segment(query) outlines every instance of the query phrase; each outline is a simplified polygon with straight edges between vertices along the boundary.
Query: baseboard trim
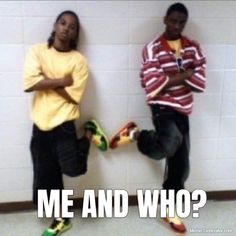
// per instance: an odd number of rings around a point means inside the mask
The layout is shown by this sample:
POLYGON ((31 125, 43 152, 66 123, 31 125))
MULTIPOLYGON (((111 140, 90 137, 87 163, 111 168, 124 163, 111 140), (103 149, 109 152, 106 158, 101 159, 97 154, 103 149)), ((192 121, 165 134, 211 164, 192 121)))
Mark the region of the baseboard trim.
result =
MULTIPOLYGON (((0 203, 0 213, 6 213, 19 212, 33 210, 37 210, 37 207, 30 201, 24 201, 20 202, 14 202, 0 203)), ((226 201, 229 200, 236 200, 236 190, 229 190, 227 191, 208 191, 207 194, 207 199, 210 200, 226 201)), ((74 203, 73 208, 76 209, 81 209, 83 204, 83 200, 82 198, 78 198, 74 200, 74 203)), ((133 206, 138 205, 138 203, 137 196, 133 195, 129 196, 129 206, 133 206)))

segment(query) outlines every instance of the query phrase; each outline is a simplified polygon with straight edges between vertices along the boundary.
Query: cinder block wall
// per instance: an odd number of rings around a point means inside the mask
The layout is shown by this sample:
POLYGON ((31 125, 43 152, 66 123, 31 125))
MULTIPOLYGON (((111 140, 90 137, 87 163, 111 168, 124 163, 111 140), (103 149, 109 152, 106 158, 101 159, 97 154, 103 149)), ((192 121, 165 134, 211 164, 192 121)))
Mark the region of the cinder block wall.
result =
MULTIPOLYGON (((1 109, 0 126, 0 202, 24 201, 31 200, 32 170, 31 157, 28 149, 31 133, 32 122, 29 118, 29 111, 31 95, 22 92, 22 76, 25 54, 29 46, 33 44, 46 41, 51 31, 56 16, 62 11, 68 9, 73 10, 79 15, 81 22, 81 30, 80 51, 87 57, 90 68, 90 80, 81 107, 82 115, 77 123, 79 136, 81 124, 90 117, 97 118, 110 136, 123 123, 133 118, 141 128, 152 128, 149 110, 145 103, 145 97, 139 82, 139 74, 141 51, 143 45, 164 31, 163 17, 167 8, 173 1, 0 1, 0 12, 1 33, 0 42, 0 105, 1 109)), ((183 1, 189 9, 190 17, 184 33, 200 42, 208 60, 207 75, 207 89, 205 94, 195 94, 195 109, 191 117, 191 172, 186 188, 192 190, 198 188, 206 190, 231 190, 236 188, 236 158, 235 154, 236 138, 236 111, 235 107, 236 95, 236 33, 234 29, 236 22, 236 1, 183 1)), ((138 153, 135 143, 117 150, 101 153, 93 145, 90 152, 89 161, 89 171, 85 176, 78 178, 71 178, 65 177, 66 188, 74 188, 76 197, 82 197, 84 189, 126 189, 130 195, 135 195, 138 188, 146 189, 161 188, 164 169, 164 161, 156 162, 145 157, 138 153)))

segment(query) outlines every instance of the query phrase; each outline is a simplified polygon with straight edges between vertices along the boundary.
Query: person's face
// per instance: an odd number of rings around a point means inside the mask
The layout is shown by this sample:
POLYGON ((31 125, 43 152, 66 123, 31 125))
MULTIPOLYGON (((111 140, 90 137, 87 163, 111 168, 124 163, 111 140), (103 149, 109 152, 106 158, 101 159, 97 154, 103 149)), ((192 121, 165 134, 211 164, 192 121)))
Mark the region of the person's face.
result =
POLYGON ((183 13, 177 11, 173 11, 167 16, 165 16, 164 21, 165 26, 166 24, 165 35, 168 40, 174 40, 179 39, 187 21, 187 16, 183 13))
POLYGON ((58 21, 58 22, 55 23, 54 28, 55 33, 55 37, 61 41, 67 43, 76 38, 77 34, 77 23, 76 19, 73 15, 69 14, 66 14, 62 15, 58 21))

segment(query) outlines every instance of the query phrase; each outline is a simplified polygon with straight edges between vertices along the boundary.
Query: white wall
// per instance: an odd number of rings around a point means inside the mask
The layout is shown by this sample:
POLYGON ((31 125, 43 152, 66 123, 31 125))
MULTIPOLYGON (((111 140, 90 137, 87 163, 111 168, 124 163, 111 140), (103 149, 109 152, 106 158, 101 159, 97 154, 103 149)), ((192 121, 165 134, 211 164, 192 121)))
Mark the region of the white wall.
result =
MULTIPOLYGON (((0 106, 1 110, 0 123, 0 202, 22 201, 31 200, 32 166, 28 148, 32 124, 29 118, 29 110, 31 95, 22 93, 22 75, 25 53, 29 45, 40 42, 45 42, 50 34, 55 17, 62 11, 68 9, 73 10, 78 13, 82 26, 80 50, 88 59, 91 72, 89 84, 82 105, 82 115, 78 124, 79 128, 85 120, 91 117, 97 118, 110 136, 123 123, 130 119, 134 119, 142 128, 152 128, 149 110, 145 103, 145 97, 139 83, 140 58, 142 46, 164 30, 162 19, 167 8, 174 1, 24 1, 0 1, 0 23, 1 27, 0 48, 0 106)), ((207 76, 208 80, 206 94, 197 94, 195 98, 195 109, 191 117, 191 137, 192 141, 191 162, 191 175, 186 185, 187 189, 192 190, 199 188, 206 190, 228 190, 236 188, 236 124, 236 111, 235 107, 236 95, 236 34, 235 30, 236 20, 236 1, 183 1, 189 9, 190 17, 185 33, 200 42, 208 60, 207 76)), ((89 159, 89 171, 85 176, 78 178, 65 178, 66 187, 75 189, 76 196, 82 196, 82 189, 126 189, 130 195, 136 194, 136 188, 161 188, 164 161, 156 162, 145 157, 138 153, 135 144, 102 154, 93 145, 89 159)))

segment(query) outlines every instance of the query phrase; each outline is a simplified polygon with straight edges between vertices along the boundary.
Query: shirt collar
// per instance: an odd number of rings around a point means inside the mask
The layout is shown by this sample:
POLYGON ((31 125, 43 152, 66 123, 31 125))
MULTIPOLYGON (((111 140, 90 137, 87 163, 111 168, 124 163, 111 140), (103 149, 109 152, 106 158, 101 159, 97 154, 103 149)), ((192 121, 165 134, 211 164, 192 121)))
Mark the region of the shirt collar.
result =
MULTIPOLYGON (((166 38, 164 36, 164 32, 159 38, 159 40, 163 46, 165 50, 166 50, 171 52, 172 50, 167 42, 166 38)), ((189 46, 189 42, 186 37, 185 37, 181 35, 180 39, 181 41, 182 48, 186 48, 184 47, 189 46)))

